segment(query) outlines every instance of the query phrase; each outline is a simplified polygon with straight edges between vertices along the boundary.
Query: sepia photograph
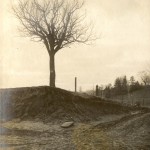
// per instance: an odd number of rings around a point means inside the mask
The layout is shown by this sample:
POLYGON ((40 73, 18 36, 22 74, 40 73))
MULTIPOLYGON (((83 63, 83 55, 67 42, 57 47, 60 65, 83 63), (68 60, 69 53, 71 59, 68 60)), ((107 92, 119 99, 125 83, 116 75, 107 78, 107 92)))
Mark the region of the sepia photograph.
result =
POLYGON ((150 0, 4 0, 0 2, 0 67, 0 150, 150 150, 150 0))

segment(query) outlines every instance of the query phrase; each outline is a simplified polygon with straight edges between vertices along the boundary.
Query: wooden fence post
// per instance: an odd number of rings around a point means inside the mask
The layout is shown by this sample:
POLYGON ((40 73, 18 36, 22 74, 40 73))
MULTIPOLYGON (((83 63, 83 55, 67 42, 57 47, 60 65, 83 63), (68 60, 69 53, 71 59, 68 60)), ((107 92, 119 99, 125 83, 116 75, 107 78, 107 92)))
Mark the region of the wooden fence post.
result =
POLYGON ((96 86, 96 95, 97 97, 99 93, 99 89, 97 84, 96 86))
POLYGON ((77 77, 75 77, 75 92, 77 92, 77 77))

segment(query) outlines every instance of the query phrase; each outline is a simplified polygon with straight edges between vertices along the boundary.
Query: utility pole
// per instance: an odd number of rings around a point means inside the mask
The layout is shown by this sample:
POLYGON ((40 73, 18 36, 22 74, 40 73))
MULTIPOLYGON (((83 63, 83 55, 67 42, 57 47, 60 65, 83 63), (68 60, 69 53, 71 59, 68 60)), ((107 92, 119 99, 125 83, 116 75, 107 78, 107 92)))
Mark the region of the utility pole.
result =
POLYGON ((99 93, 99 89, 97 84, 96 86, 96 95, 97 97, 99 93))
POLYGON ((75 77, 75 92, 77 92, 77 77, 75 77))

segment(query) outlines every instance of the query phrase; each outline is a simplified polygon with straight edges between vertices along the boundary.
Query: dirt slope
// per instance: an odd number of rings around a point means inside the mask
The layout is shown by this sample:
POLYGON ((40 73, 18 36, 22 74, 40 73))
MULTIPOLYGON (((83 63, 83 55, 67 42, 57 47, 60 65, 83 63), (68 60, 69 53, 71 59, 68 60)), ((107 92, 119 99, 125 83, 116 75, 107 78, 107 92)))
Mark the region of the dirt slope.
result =
POLYGON ((30 87, 26 88, 10 89, 1 89, 0 92, 0 97, 1 95, 0 102, 1 106, 0 113, 1 119, 10 119, 14 118, 29 119, 37 119, 37 118, 45 120, 65 120, 86 121, 95 120, 99 119, 100 115, 106 114, 117 114, 126 113, 130 111, 130 108, 121 106, 120 104, 113 102, 102 100, 100 98, 84 96, 79 95, 72 92, 71 92, 56 88, 51 88, 47 86, 42 86, 44 87, 30 87))
POLYGON ((150 113, 146 113, 144 114, 138 113, 140 114, 129 116, 127 118, 127 116, 117 120, 109 122, 101 123, 95 126, 90 126, 86 124, 81 125, 77 128, 75 133, 74 136, 74 141, 77 146, 78 146, 77 149, 80 150, 84 150, 82 149, 89 150, 149 150, 150 148, 150 142, 149 144, 150 138, 150 113))

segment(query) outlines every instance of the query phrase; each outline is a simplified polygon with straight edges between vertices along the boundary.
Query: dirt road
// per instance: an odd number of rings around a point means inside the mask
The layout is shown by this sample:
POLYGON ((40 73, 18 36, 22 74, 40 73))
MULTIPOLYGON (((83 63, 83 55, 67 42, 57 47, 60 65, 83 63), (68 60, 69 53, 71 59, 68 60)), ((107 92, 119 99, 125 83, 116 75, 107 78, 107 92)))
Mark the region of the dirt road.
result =
POLYGON ((59 123, 45 123, 38 121, 26 121, 14 120, 10 122, 2 123, 0 129, 1 133, 0 138, 0 144, 1 150, 21 150, 19 149, 26 150, 150 150, 150 113, 136 113, 132 113, 134 114, 123 116, 103 116, 99 121, 95 122, 88 122, 84 123, 80 122, 75 122, 74 126, 70 128, 66 129, 61 128, 59 123))

